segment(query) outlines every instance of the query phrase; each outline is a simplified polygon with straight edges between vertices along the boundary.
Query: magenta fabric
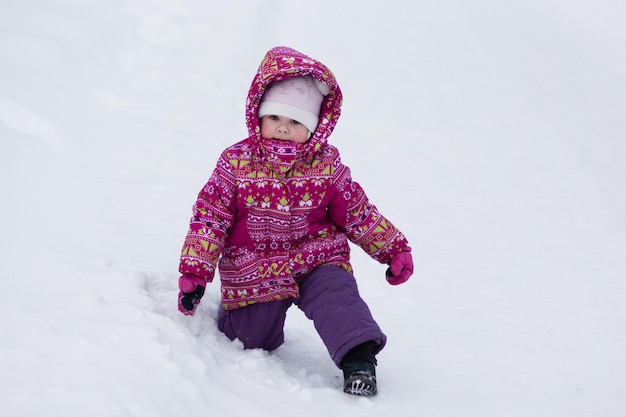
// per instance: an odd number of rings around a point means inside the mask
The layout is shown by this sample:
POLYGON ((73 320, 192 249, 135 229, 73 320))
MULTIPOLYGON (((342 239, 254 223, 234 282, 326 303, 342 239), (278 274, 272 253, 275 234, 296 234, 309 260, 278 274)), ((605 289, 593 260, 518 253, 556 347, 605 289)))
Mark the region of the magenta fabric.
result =
POLYGON ((390 264, 390 270, 392 275, 387 275, 386 280, 392 285, 398 285, 403 283, 407 281, 412 276, 414 268, 412 257, 410 252, 401 252, 393 258, 390 264))
POLYGON ((206 287, 206 281, 196 276, 187 274, 180 277, 179 280, 179 289, 181 293, 191 292, 195 290, 197 285, 201 285, 202 287, 206 287))
POLYGON ((205 281, 212 281, 217 268, 220 274, 222 304, 226 311, 259 303, 299 297, 299 280, 321 265, 335 265, 351 273, 349 240, 360 247, 379 263, 388 264, 398 253, 411 251, 406 238, 369 200, 363 188, 352 179, 350 169, 342 163, 339 151, 327 142, 341 112, 342 93, 332 73, 320 62, 292 49, 279 46, 269 51, 263 60, 249 90, 246 111, 246 120, 249 136, 223 151, 211 176, 198 195, 181 255, 179 269, 182 274, 194 275, 205 281), (270 82, 307 74, 328 85, 330 91, 322 102, 319 126, 310 140, 304 144, 261 139, 257 111, 261 97, 270 82))
POLYGON ((179 280, 178 308, 180 312, 186 315, 194 315, 196 311, 197 306, 200 302, 199 299, 194 302, 194 307, 192 310, 188 310, 183 307, 181 300, 183 293, 187 293, 195 291, 197 286, 199 285, 205 288, 207 282, 201 278, 197 276, 187 274, 180 277, 179 280))

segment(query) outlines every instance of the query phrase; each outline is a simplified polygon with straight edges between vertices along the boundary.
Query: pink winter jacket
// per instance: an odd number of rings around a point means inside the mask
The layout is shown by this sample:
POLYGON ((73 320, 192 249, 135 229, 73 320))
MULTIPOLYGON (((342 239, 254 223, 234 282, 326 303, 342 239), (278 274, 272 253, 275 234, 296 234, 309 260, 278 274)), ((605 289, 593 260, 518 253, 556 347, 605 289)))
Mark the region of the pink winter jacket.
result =
POLYGON ((199 193, 180 259, 179 272, 194 275, 208 282, 213 280, 217 264, 220 272, 223 308, 234 309, 254 303, 298 297, 298 282, 308 273, 320 265, 337 265, 351 272, 349 240, 360 247, 374 259, 387 264, 397 253, 411 250, 403 234, 372 205, 360 185, 352 180, 349 168, 342 164, 338 150, 327 142, 340 114, 342 94, 333 75, 325 65, 290 48, 276 46, 266 54, 251 85, 247 99, 246 118, 249 137, 223 151, 209 180, 199 193), (307 144, 261 139, 257 110, 263 93, 271 82, 308 74, 327 85, 331 90, 322 103, 319 126, 307 144))

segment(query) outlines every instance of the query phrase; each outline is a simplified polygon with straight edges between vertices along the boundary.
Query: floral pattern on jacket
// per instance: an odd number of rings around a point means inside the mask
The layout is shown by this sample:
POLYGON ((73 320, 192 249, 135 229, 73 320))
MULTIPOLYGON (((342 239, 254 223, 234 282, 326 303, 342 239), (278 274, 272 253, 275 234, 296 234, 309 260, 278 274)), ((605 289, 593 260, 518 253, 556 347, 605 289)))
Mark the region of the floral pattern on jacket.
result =
POLYGON ((199 193, 180 259, 179 272, 198 276, 209 282, 213 280, 217 266, 221 280, 222 303, 226 309, 234 309, 254 303, 298 297, 298 282, 309 272, 320 265, 337 265, 351 272, 349 240, 357 245, 378 262, 387 263, 399 252, 411 250, 403 234, 370 203, 362 187, 351 178, 349 167, 342 164, 338 150, 327 142, 340 114, 342 97, 340 89, 331 71, 318 61, 290 48, 276 46, 265 55, 248 93, 246 116, 249 137, 223 151, 209 180, 199 193), (306 144, 261 139, 257 110, 264 91, 271 82, 308 73, 329 86, 330 92, 323 100, 319 127, 306 144))

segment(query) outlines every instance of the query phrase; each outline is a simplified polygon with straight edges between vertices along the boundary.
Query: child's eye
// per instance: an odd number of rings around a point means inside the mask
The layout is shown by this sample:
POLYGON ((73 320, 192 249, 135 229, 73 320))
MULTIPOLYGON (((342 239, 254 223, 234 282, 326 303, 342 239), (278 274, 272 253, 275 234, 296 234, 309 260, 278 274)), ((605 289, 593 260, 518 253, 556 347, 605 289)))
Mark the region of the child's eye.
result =
POLYGON ((297 125, 301 124, 301 123, 297 121, 292 119, 290 122, 291 122, 291 124, 297 125))
POLYGON ((273 121, 275 121, 279 120, 279 117, 276 115, 269 115, 268 118, 273 121))

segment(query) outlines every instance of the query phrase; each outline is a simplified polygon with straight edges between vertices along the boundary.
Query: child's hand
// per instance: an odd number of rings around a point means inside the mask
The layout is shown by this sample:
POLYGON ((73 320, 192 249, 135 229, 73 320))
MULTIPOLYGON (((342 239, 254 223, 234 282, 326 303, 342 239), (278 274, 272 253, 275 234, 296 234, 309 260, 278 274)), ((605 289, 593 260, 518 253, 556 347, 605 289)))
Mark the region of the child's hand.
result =
POLYGON ((402 252, 398 254, 391 260, 390 265, 386 272, 386 280, 392 285, 398 285, 407 281, 413 273, 413 269, 414 269, 412 257, 410 252, 402 252))
POLYGON ((204 294, 206 282, 200 278, 192 275, 184 275, 179 278, 179 283, 178 308, 180 312, 186 315, 194 315, 196 308, 204 294))

